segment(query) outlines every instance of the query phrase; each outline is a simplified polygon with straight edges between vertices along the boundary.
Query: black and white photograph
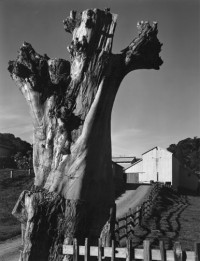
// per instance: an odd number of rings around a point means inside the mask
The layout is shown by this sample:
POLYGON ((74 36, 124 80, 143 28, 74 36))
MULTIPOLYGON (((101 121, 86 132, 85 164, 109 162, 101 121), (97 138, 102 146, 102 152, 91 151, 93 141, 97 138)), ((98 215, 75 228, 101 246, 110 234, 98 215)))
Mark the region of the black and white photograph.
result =
POLYGON ((0 261, 140 261, 200 261, 200 0, 0 0, 0 261))

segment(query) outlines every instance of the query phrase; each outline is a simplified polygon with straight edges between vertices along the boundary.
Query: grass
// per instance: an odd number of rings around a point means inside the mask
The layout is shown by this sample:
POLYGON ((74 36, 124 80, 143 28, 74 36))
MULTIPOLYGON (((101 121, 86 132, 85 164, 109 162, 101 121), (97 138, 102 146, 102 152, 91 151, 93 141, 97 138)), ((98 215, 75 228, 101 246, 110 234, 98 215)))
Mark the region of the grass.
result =
POLYGON ((19 196, 23 190, 30 189, 33 183, 33 177, 27 176, 27 171, 14 171, 14 174, 12 180, 10 177, 10 170, 6 169, 7 170, 0 170, 0 241, 3 241, 12 237, 19 235, 21 231, 21 227, 20 223, 11 213, 19 196))

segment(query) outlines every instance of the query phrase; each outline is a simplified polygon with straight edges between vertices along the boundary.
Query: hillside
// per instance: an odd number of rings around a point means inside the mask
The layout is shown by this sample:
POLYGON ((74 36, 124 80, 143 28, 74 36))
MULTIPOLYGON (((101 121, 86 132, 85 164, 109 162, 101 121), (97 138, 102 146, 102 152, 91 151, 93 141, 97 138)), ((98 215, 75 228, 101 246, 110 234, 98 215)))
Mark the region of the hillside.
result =
POLYGON ((22 140, 18 137, 16 137, 12 134, 8 133, 0 133, 0 144, 8 146, 13 148, 13 152, 11 153, 16 154, 18 152, 22 152, 20 153, 24 154, 28 151, 32 150, 31 144, 30 144, 27 142, 22 140))
POLYGON ((175 157, 176 158, 185 166, 195 171, 200 171, 200 138, 194 137, 193 139, 191 138, 187 138, 177 143, 179 144, 172 144, 166 149, 171 152, 172 152, 175 157))

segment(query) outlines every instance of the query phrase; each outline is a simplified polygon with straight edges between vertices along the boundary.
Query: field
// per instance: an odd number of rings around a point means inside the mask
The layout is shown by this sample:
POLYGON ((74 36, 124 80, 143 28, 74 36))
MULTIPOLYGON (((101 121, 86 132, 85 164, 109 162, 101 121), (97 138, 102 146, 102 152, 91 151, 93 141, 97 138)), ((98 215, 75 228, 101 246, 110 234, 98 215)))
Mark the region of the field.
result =
POLYGON ((12 180, 10 177, 10 170, 6 169, 7 170, 0 170, 0 241, 3 241, 10 238, 20 234, 21 228, 20 229, 20 224, 16 218, 12 216, 11 212, 12 212, 14 206, 21 192, 26 189, 30 189, 33 183, 33 177, 31 177, 27 175, 27 171, 14 171, 12 180))

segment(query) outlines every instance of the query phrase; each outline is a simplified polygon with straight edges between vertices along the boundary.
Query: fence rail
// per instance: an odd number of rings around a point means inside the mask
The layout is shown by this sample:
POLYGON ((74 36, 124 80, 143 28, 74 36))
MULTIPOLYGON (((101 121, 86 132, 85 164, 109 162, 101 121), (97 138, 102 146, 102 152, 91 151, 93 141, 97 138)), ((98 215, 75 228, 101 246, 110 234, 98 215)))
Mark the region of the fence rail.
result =
POLYGON ((118 242, 120 239, 124 238, 128 239, 128 235, 132 233, 133 233, 133 228, 138 225, 141 225, 144 220, 151 216, 154 204, 155 204, 155 200, 159 193, 163 187, 170 187, 168 184, 156 183, 152 185, 152 188, 150 194, 149 194, 147 199, 139 206, 135 209, 129 209, 129 210, 126 215, 117 219, 116 218, 115 231, 115 236, 118 242))
POLYGON ((12 179, 17 176, 21 174, 21 173, 25 175, 29 175, 30 176, 34 174, 34 173, 33 169, 1 169, 0 172, 8 173, 9 177, 12 179))
POLYGON ((200 243, 195 243, 195 251, 183 251, 180 242, 175 242, 173 250, 165 250, 164 242, 160 240, 160 245, 159 249, 151 249, 149 240, 144 240, 143 245, 143 249, 137 249, 131 247, 131 240, 127 240, 127 247, 123 248, 115 247, 115 243, 116 242, 112 241, 112 247, 103 247, 100 238, 99 241, 98 246, 90 246, 87 238, 86 237, 84 246, 79 246, 75 238, 72 245, 63 245, 63 255, 73 255, 73 261, 78 261, 79 256, 84 256, 84 261, 89 261, 91 257, 98 257, 98 261, 100 261, 107 257, 112 261, 119 260, 117 258, 126 259, 126 261, 139 260, 149 261, 153 260, 164 261, 200 261, 200 243))

